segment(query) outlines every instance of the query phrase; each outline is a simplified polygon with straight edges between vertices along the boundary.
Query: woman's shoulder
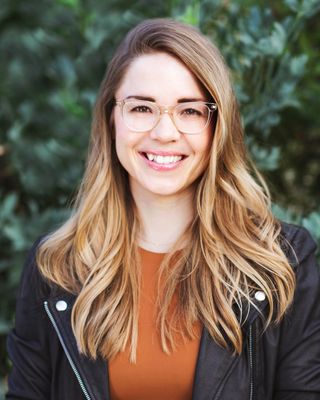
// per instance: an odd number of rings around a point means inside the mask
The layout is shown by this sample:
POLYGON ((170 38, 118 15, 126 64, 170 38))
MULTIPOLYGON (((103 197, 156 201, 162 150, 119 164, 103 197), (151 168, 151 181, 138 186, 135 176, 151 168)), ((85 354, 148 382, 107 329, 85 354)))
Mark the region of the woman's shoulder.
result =
POLYGON ((47 235, 42 235, 35 241, 27 253, 25 261, 22 270, 17 300, 24 301, 32 301, 36 303, 42 302, 52 291, 54 289, 52 285, 45 279, 41 273, 37 263, 37 252, 41 244, 45 239, 47 235))
POLYGON ((316 251, 317 247, 316 243, 307 229, 303 227, 291 224, 282 223, 282 239, 284 243, 286 254, 290 263, 294 269, 296 274, 296 287, 293 304, 291 308, 290 319, 307 322, 311 324, 311 320, 317 321, 319 332, 320 326, 320 269, 316 257, 316 251), (311 309, 313 314, 312 318, 308 314, 311 309), (294 315, 298 316, 296 319, 294 315))
POLYGON ((282 247, 291 265, 294 267, 301 264, 305 259, 316 252, 317 245, 315 241, 308 230, 304 227, 289 223, 281 221, 280 223, 281 227, 281 231, 279 240, 282 247))
POLYGON ((311 398, 311 391, 318 398, 315 393, 320 393, 319 379, 315 378, 319 376, 320 354, 320 348, 319 344, 320 330, 320 269, 315 256, 316 244, 307 229, 295 225, 282 223, 282 234, 287 243, 287 248, 290 255, 289 259, 296 272, 296 288, 293 301, 280 325, 269 332, 280 332, 277 363, 276 387, 279 392, 288 393, 301 392, 303 398, 311 398))

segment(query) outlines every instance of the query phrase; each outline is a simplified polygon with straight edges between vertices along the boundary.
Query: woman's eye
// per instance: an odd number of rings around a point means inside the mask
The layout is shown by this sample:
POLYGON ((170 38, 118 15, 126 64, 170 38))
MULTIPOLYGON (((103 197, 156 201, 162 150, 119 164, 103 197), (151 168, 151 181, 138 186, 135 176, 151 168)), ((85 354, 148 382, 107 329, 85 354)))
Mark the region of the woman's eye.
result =
POLYGON ((143 105, 138 105, 140 106, 136 106, 131 108, 131 112, 146 113, 152 113, 152 111, 149 106, 143 105))
POLYGON ((185 115, 196 116, 200 116, 202 115, 201 111, 198 110, 193 108, 189 108, 182 110, 182 114, 185 115))

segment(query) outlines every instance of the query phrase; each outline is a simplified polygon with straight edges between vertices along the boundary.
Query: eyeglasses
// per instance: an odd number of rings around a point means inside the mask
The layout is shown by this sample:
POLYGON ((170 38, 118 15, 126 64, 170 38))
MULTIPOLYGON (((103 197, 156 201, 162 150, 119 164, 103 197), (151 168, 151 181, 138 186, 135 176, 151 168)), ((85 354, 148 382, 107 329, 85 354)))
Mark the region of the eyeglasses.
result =
POLYGON ((115 102, 116 105, 120 106, 124 122, 129 129, 135 132, 146 132, 154 129, 159 122, 161 115, 166 113, 170 116, 173 123, 179 132, 192 135, 195 134, 200 134, 209 124, 212 114, 217 108, 216 103, 202 102, 204 101, 187 102, 181 103, 174 106, 160 106, 153 102, 144 100, 132 99, 123 99, 125 100, 115 102))

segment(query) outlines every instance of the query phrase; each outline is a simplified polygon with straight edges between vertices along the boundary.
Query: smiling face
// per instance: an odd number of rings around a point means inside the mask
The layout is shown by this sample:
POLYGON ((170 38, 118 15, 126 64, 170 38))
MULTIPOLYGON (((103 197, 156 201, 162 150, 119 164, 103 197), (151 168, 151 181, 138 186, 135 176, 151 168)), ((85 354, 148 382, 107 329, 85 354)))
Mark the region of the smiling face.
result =
MULTIPOLYGON (((126 126, 121 111, 121 105, 114 107, 115 140, 118 159, 129 175, 131 191, 159 196, 178 196, 185 192, 193 190, 193 183, 202 174, 208 163, 209 151, 213 135, 211 123, 200 134, 190 135, 179 132, 168 113, 164 113, 155 127, 146 132, 135 132, 126 126)), ((126 99, 142 99, 150 101, 162 106, 173 106, 188 101, 208 101, 204 91, 196 79, 186 66, 174 57, 166 53, 155 52, 151 54, 140 56, 131 63, 115 95, 117 102, 126 99)))

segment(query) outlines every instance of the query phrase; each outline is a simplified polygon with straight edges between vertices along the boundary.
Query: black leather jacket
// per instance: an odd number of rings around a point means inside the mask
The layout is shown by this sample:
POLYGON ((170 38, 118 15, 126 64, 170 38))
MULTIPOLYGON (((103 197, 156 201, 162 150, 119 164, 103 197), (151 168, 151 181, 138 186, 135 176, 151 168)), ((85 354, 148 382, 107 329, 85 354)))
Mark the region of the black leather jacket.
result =
MULTIPOLYGON (((320 400, 320 286, 319 269, 314 258, 315 244, 306 230, 292 225, 283 224, 283 235, 289 240, 297 255, 297 261, 291 252, 288 256, 297 274, 297 286, 294 303, 280 324, 269 328, 263 333, 262 317, 257 310, 251 309, 248 320, 244 326, 244 349, 240 356, 234 355, 229 351, 216 345, 204 328, 202 335, 195 376, 193 391, 194 400, 320 400)), ((81 399, 104 400, 110 399, 108 388, 108 371, 107 362, 101 359, 94 361, 79 354, 76 343, 70 324, 70 314, 75 297, 65 292, 51 289, 43 281, 37 271, 34 259, 35 245, 29 255, 23 274, 17 303, 16 324, 8 338, 8 352, 14 366, 9 377, 9 389, 6 399, 50 400, 77 400, 81 399)), ((267 305, 261 292, 255 301, 262 314, 267 305)))

